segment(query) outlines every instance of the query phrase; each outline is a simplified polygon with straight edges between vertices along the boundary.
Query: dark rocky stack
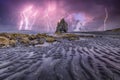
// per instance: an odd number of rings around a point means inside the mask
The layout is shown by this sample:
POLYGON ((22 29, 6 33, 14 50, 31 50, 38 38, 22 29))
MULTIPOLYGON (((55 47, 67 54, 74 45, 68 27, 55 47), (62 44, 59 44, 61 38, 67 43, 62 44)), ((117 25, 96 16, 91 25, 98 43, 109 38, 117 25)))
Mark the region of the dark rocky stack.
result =
POLYGON ((63 19, 65 18, 61 19, 61 20, 62 21, 58 22, 56 30, 56 33, 67 33, 68 31, 68 25, 66 21, 63 19))

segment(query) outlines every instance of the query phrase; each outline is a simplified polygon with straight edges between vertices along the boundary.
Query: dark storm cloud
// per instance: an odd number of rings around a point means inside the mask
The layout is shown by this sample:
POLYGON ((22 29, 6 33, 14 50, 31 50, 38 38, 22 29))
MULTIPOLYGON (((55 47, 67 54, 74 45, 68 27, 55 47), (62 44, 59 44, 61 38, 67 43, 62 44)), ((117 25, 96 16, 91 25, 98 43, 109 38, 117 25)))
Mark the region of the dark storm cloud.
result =
POLYGON ((69 12, 83 12, 94 17, 93 21, 94 19, 94 21, 87 24, 85 27, 88 27, 95 30, 96 28, 97 30, 103 26, 105 15, 105 8, 107 8, 109 15, 109 17, 106 24, 110 27, 107 27, 107 29, 113 28, 120 27, 119 24, 120 26, 120 12, 119 8, 120 10, 120 4, 119 6, 120 1, 118 0, 71 0, 67 1, 67 0, 65 2, 65 6, 66 4, 68 8, 67 8, 69 12))
POLYGON ((119 6, 120 1, 118 0, 0 0, 0 24, 9 25, 9 24, 16 25, 17 21, 16 23, 18 16, 17 17, 18 13, 18 12, 21 6, 23 6, 23 5, 31 3, 37 5, 35 6, 40 6, 44 5, 45 2, 52 1, 56 1, 58 5, 60 4, 58 3, 63 3, 61 4, 59 5, 61 6, 66 9, 67 12, 68 10, 68 13, 72 13, 83 12, 90 15, 95 17, 94 22, 95 23, 89 23, 88 25, 97 28, 95 27, 99 27, 102 26, 104 17, 105 16, 105 12, 104 9, 107 8, 109 12, 109 18, 108 23, 112 23, 113 22, 114 24, 118 24, 118 26, 120 22, 119 16, 120 18, 120 4, 119 6))
MULTIPOLYGON (((12 18, 16 18, 17 17, 17 13, 19 12, 21 6, 22 6, 26 4, 30 4, 29 3, 42 5, 45 0, 0 0, 0 20, 1 18, 0 23, 7 24, 11 23, 14 24, 12 21, 11 17, 12 18)), ((16 21, 16 20, 15 19, 15 21, 16 21)))
POLYGON ((62 2, 64 2, 66 6, 68 6, 69 11, 77 11, 75 12, 79 11, 77 12, 82 11, 87 12, 89 14, 93 15, 104 13, 104 8, 108 8, 108 9, 111 13, 111 15, 117 14, 115 15, 120 15, 120 9, 119 11, 120 7, 120 4, 119 6, 120 1, 118 0, 65 0, 62 2), (100 12, 101 10, 101 13, 100 12))

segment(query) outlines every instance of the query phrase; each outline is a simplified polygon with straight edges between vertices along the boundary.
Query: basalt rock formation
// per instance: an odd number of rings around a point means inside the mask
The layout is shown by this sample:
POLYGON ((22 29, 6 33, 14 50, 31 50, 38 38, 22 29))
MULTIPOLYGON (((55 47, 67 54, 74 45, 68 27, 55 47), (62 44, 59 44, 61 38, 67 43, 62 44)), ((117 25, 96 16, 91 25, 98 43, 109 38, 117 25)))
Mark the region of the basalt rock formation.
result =
POLYGON ((61 19, 60 23, 59 21, 57 25, 56 32, 54 33, 67 33, 68 31, 68 25, 66 21, 63 19, 65 18, 61 19))

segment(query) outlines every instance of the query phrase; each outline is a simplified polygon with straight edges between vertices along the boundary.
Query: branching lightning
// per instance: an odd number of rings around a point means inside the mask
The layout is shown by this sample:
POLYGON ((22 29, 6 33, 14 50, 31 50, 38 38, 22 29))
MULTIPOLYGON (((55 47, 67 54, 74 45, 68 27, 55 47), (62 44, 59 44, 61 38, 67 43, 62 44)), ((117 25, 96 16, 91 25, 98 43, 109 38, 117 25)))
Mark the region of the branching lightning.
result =
POLYGON ((104 32, 106 29, 106 23, 108 19, 108 17, 109 17, 107 8, 105 8, 105 12, 106 16, 105 14, 104 25, 104 32))
POLYGON ((28 7, 24 10, 21 12, 21 19, 20 23, 19 30, 31 30, 35 22, 36 18, 36 16, 38 12, 33 10, 33 6, 30 6, 28 7))
POLYGON ((83 25, 79 20, 75 26, 77 27, 73 30, 75 31, 79 31, 83 29, 82 28, 83 25))
POLYGON ((44 18, 48 19, 46 20, 47 26, 47 32, 50 32, 48 31, 53 30, 52 27, 53 29, 52 24, 50 17, 50 14, 54 14, 56 9, 56 4, 50 3, 49 3, 45 11, 45 15, 44 18))
POLYGON ((77 31, 80 27, 83 31, 84 27, 84 26, 87 22, 91 21, 91 17, 89 20, 89 16, 86 15, 80 12, 78 13, 71 13, 68 11, 66 11, 66 10, 63 6, 59 5, 56 4, 58 3, 53 1, 49 1, 42 6, 36 6, 34 5, 33 7, 33 4, 29 6, 28 5, 24 5, 27 6, 21 11, 20 12, 20 17, 21 19, 19 21, 19 30, 38 30, 40 29, 47 32, 51 32, 55 31, 58 21, 59 20, 63 19, 61 18, 65 18, 65 20, 70 24, 68 25, 72 24, 71 25, 75 22, 73 21, 80 20, 80 23, 82 24, 76 24, 77 26, 77 31), (33 26, 34 26, 36 25, 36 26, 34 29, 33 26))
POLYGON ((47 33, 49 31, 51 26, 49 16, 48 9, 45 14, 44 18, 47 18, 47 22, 46 20, 47 24, 47 33))
POLYGON ((85 13, 77 13, 79 14, 74 14, 73 17, 76 18, 74 19, 78 21, 76 25, 74 26, 77 27, 73 30, 76 31, 81 31, 79 30, 84 31, 86 31, 85 25, 89 22, 93 20, 93 18, 84 14, 85 13))

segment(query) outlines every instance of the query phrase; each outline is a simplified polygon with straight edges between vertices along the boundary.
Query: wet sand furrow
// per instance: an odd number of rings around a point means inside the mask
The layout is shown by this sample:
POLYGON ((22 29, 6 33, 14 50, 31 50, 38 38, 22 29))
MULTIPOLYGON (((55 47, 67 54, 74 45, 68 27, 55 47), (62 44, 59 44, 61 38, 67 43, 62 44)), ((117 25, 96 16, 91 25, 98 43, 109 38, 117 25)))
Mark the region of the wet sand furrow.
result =
POLYGON ((118 39, 114 39, 107 37, 103 37, 105 38, 89 38, 84 40, 70 41, 64 41, 64 40, 59 43, 55 43, 48 46, 42 47, 32 47, 14 48, 0 49, 0 80, 119 80, 120 78, 120 50, 119 46, 120 44, 118 39))

